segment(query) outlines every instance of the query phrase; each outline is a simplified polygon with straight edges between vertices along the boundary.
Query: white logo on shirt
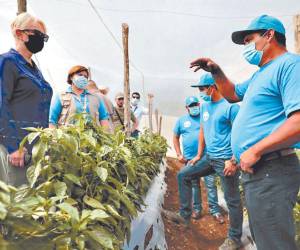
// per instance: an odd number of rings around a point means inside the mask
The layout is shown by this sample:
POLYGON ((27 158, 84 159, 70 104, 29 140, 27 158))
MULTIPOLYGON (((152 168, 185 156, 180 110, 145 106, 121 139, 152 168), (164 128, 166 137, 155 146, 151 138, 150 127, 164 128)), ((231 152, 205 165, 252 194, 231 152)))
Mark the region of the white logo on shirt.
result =
POLYGON ((207 111, 203 113, 203 120, 206 121, 209 119, 209 113, 207 111))
POLYGON ((191 122, 189 121, 185 121, 183 125, 185 129, 186 128, 187 128, 191 126, 191 122))

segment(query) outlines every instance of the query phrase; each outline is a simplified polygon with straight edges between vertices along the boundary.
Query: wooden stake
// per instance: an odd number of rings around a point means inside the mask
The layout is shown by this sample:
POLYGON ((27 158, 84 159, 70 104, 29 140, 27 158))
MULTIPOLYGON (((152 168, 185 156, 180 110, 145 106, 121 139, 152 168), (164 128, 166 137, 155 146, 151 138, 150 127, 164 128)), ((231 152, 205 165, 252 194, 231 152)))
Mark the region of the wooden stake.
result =
POLYGON ((149 117, 149 129, 152 134, 153 131, 153 124, 152 120, 153 108, 153 96, 152 94, 148 94, 148 101, 149 117))
POLYGON ((129 137, 131 133, 130 124, 131 113, 130 106, 130 93, 129 74, 129 61, 128 44, 128 40, 129 28, 127 24, 123 22, 122 27, 123 49, 124 57, 124 120, 125 132, 128 137, 129 137))
POLYGON ((300 54, 300 14, 299 14, 295 16, 294 15, 294 20, 295 36, 295 52, 298 54, 300 54))
POLYGON ((159 116, 158 109, 155 109, 155 116, 156 130, 158 134, 159 131, 159 116))
POLYGON ((162 123, 162 116, 160 116, 159 123, 159 125, 158 134, 161 135, 162 123))
POLYGON ((27 1, 25 0, 17 0, 18 8, 18 10, 17 15, 18 15, 24 12, 27 12, 27 1))
POLYGON ((92 79, 91 74, 91 69, 92 68, 88 67, 88 73, 89 75, 88 80, 91 80, 92 79))

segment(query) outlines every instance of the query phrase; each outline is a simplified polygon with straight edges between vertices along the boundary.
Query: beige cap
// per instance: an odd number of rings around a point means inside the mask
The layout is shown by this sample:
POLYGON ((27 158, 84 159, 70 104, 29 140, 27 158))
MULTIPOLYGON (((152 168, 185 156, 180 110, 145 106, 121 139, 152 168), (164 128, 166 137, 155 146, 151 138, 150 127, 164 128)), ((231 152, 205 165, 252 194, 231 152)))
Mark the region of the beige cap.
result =
POLYGON ((118 93, 117 93, 115 97, 116 99, 120 98, 124 98, 124 93, 120 92, 118 93))

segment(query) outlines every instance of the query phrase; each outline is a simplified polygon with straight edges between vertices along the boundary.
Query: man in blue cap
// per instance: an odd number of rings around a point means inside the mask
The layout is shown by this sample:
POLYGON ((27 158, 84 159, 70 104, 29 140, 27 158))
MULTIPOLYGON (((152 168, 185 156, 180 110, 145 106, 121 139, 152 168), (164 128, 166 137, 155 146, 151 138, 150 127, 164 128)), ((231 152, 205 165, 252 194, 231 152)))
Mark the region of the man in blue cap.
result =
POLYGON ((254 73, 248 80, 240 84, 233 84, 226 76, 218 65, 209 58, 200 58, 191 63, 191 67, 196 67, 195 71, 201 68, 212 73, 218 88, 224 97, 231 102, 244 101, 232 129, 232 145, 234 157, 231 161, 232 165, 239 164, 243 172, 242 176, 245 192, 245 196, 251 230, 258 250, 270 250, 283 249, 296 250, 293 208, 296 202, 300 183, 300 165, 294 149, 300 141, 300 56, 288 52, 285 43, 285 28, 279 20, 271 16, 263 15, 252 21, 245 30, 234 32, 231 37, 234 43, 244 45, 244 57, 249 63, 259 66, 259 70, 254 73))
MULTIPOLYGON (((194 96, 186 97, 185 103, 188 114, 180 117, 177 121, 173 131, 174 132, 173 139, 174 146, 179 162, 185 164, 196 156, 199 142, 198 138, 200 127, 200 106, 199 99, 194 96), (180 145, 180 137, 182 137, 183 154, 180 145)), ((202 208, 201 199, 201 195, 199 177, 192 178, 189 182, 189 184, 185 183, 185 176, 192 171, 197 171, 195 167, 185 165, 178 173, 177 177, 178 179, 178 186, 180 202, 180 216, 185 220, 190 220, 191 214, 193 219, 200 219, 202 208), (193 195, 193 214, 192 216, 191 201, 191 192, 193 195)), ((207 194, 210 212, 213 216, 220 224, 224 223, 224 220, 220 212, 220 208, 218 204, 217 188, 216 187, 214 175, 208 175, 204 179, 207 190, 207 194)))
MULTIPOLYGON (((199 135, 199 139, 198 154, 188 163, 199 170, 196 175, 200 177, 206 175, 209 169, 215 171, 220 178, 225 200, 229 211, 229 219, 230 223, 227 238, 219 248, 221 250, 234 250, 239 249, 242 245, 241 241, 242 231, 243 215, 239 187, 239 171, 237 171, 237 167, 231 165, 225 166, 225 162, 232 158, 231 141, 231 131, 233 122, 239 110, 239 105, 229 103, 223 98, 215 84, 215 80, 210 73, 205 73, 200 79, 199 83, 191 86, 199 88, 201 98, 206 102, 202 103, 200 111, 201 115, 201 125, 199 135), (206 150, 206 156, 202 158, 205 146, 206 150)), ((188 177, 192 177, 195 175, 187 176, 188 177)))

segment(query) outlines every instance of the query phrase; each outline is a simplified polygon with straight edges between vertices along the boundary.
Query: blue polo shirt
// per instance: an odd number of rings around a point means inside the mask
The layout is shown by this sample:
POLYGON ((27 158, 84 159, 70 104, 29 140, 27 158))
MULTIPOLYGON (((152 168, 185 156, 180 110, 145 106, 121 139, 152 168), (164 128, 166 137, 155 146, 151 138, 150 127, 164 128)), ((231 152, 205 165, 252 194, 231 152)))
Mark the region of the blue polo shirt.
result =
POLYGON ((199 136, 200 124, 200 115, 196 116, 191 116, 188 114, 183 116, 178 119, 173 130, 174 134, 178 136, 182 136, 183 155, 185 158, 190 160, 196 156, 198 151, 199 136))
MULTIPOLYGON (((57 94, 51 104, 50 111, 49 119, 49 123, 53 124, 57 124, 62 110, 62 105, 59 94, 58 96, 57 94)), ((84 105, 86 100, 86 112, 89 113, 89 105, 88 98, 85 96, 91 94, 86 90, 84 90, 84 92, 80 94, 80 98, 75 95, 73 95, 74 101, 75 99, 76 112, 79 113, 83 113, 84 111, 84 105)), ((100 100, 99 111, 98 109, 99 115, 99 120, 107 120, 108 118, 108 113, 102 100, 100 100)), ((72 88, 68 86, 67 92, 72 93, 72 88)))
POLYGON ((216 102, 206 102, 201 105, 201 124, 203 127, 205 141, 207 154, 212 158, 219 159, 227 159, 232 157, 231 142, 231 135, 232 125, 239 110, 239 104, 231 104, 227 102, 223 97, 222 99, 216 102))
POLYGON ((275 131, 279 126, 283 124, 291 113, 300 109, 300 56, 287 52, 263 66, 248 80, 241 84, 235 85, 235 91, 237 95, 243 102, 239 113, 233 126, 232 137, 232 141, 233 153, 238 161, 242 153, 255 144, 275 131))

